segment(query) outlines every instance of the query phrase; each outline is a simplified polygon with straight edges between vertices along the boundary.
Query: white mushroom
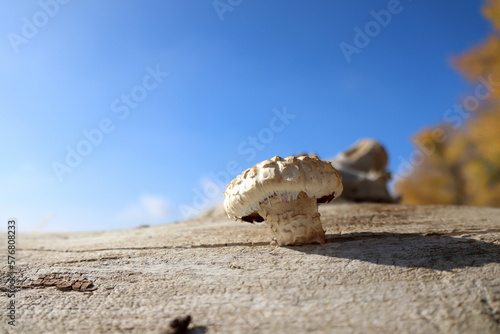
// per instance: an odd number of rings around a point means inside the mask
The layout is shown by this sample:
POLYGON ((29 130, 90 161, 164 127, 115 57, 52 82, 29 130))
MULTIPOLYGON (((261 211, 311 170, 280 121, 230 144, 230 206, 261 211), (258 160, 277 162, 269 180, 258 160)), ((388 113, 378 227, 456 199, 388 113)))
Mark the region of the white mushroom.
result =
POLYGON ((343 189, 340 173, 327 161, 320 160, 317 156, 288 157, 284 159, 276 155, 274 158, 264 161, 238 175, 226 188, 224 205, 226 212, 230 218, 248 222, 265 222, 270 225, 272 231, 279 245, 298 245, 310 243, 325 243, 325 232, 322 227, 318 210, 318 203, 326 203, 341 195, 343 189))

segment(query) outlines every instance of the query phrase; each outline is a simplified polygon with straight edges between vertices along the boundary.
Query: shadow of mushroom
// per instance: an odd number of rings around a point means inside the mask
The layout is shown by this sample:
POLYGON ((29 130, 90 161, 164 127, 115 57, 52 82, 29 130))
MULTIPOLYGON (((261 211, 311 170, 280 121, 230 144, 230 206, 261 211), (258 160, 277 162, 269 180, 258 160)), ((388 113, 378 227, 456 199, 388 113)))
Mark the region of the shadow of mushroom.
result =
POLYGON ((500 263, 500 245, 472 239, 435 235, 426 235, 410 233, 358 233, 342 235, 327 235, 327 240, 325 244, 321 245, 285 246, 289 249, 309 254, 363 261, 383 265, 388 265, 404 267, 426 268, 447 271, 457 268, 472 267, 479 267, 491 263, 500 263))

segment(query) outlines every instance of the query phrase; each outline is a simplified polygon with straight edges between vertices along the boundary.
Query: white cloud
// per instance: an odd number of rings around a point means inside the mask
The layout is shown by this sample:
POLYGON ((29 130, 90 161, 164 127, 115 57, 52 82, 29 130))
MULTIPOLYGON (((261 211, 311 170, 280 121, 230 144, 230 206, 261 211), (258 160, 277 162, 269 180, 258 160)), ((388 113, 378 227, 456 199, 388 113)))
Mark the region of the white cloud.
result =
POLYGON ((196 217, 204 211, 213 207, 221 203, 224 199, 224 195, 225 185, 217 182, 210 175, 206 175, 201 178, 197 186, 192 189, 192 194, 193 196, 191 200, 180 205, 179 210, 181 215, 184 220, 196 217))
POLYGON ((163 219, 167 217, 169 213, 169 207, 167 201, 163 198, 159 196, 143 195, 140 200, 142 207, 146 212, 149 217, 153 219, 163 219))
POLYGON ((207 203, 211 204, 217 204, 224 200, 225 185, 218 183, 209 176, 205 176, 200 179, 199 187, 203 194, 206 198, 207 203))
POLYGON ((127 207, 118 214, 116 218, 119 222, 124 223, 142 224, 161 223, 166 221, 171 213, 170 207, 167 199, 161 196, 148 194, 149 195, 141 195, 137 202, 127 207))

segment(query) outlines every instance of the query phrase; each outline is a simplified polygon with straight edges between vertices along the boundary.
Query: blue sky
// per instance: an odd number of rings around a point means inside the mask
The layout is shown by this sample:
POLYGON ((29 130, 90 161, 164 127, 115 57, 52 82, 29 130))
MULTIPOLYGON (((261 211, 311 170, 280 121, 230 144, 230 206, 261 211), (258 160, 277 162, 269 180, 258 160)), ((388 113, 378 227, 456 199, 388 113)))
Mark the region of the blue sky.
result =
POLYGON ((480 14, 481 1, 392 0, 388 1, 258 0, 95 1, 42 0, 38 1, 5 1, 0 4, 0 121, 0 219, 18 218, 20 231, 27 232, 74 231, 119 229, 181 220, 220 201, 225 183, 245 169, 272 156, 314 151, 324 158, 330 158, 360 138, 375 137, 386 146, 391 158, 390 169, 396 171, 401 159, 407 159, 413 150, 410 137, 422 128, 442 123, 444 113, 467 92, 467 83, 450 65, 451 58, 480 43, 488 34, 490 27, 480 14), (357 27, 369 36, 347 58, 339 45, 356 45, 357 27), (376 23, 372 10, 385 20, 384 24, 376 23))

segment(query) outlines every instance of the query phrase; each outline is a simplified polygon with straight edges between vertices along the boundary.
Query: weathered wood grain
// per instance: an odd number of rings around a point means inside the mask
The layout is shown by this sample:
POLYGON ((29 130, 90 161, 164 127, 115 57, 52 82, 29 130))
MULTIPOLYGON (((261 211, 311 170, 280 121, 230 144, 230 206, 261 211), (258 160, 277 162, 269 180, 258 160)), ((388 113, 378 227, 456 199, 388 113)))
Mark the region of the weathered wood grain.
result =
MULTIPOLYGON (((18 282, 16 333, 161 333, 167 330, 172 319, 192 315, 192 333, 449 333, 500 333, 500 209, 461 207, 383 205, 377 204, 335 204, 319 207, 327 236, 327 244, 286 247, 269 246, 271 235, 266 225, 252 225, 228 221, 217 207, 198 219, 180 223, 121 231, 65 234, 20 234, 18 242, 18 268, 21 272, 18 282), (38 278, 43 275, 60 280, 61 290, 54 285, 44 286, 38 278)), ((11 330, 2 310, 0 330, 11 330)), ((2 260, 2 286, 5 279, 6 268, 2 260)), ((1 293, 0 304, 7 305, 6 295, 1 293)))

